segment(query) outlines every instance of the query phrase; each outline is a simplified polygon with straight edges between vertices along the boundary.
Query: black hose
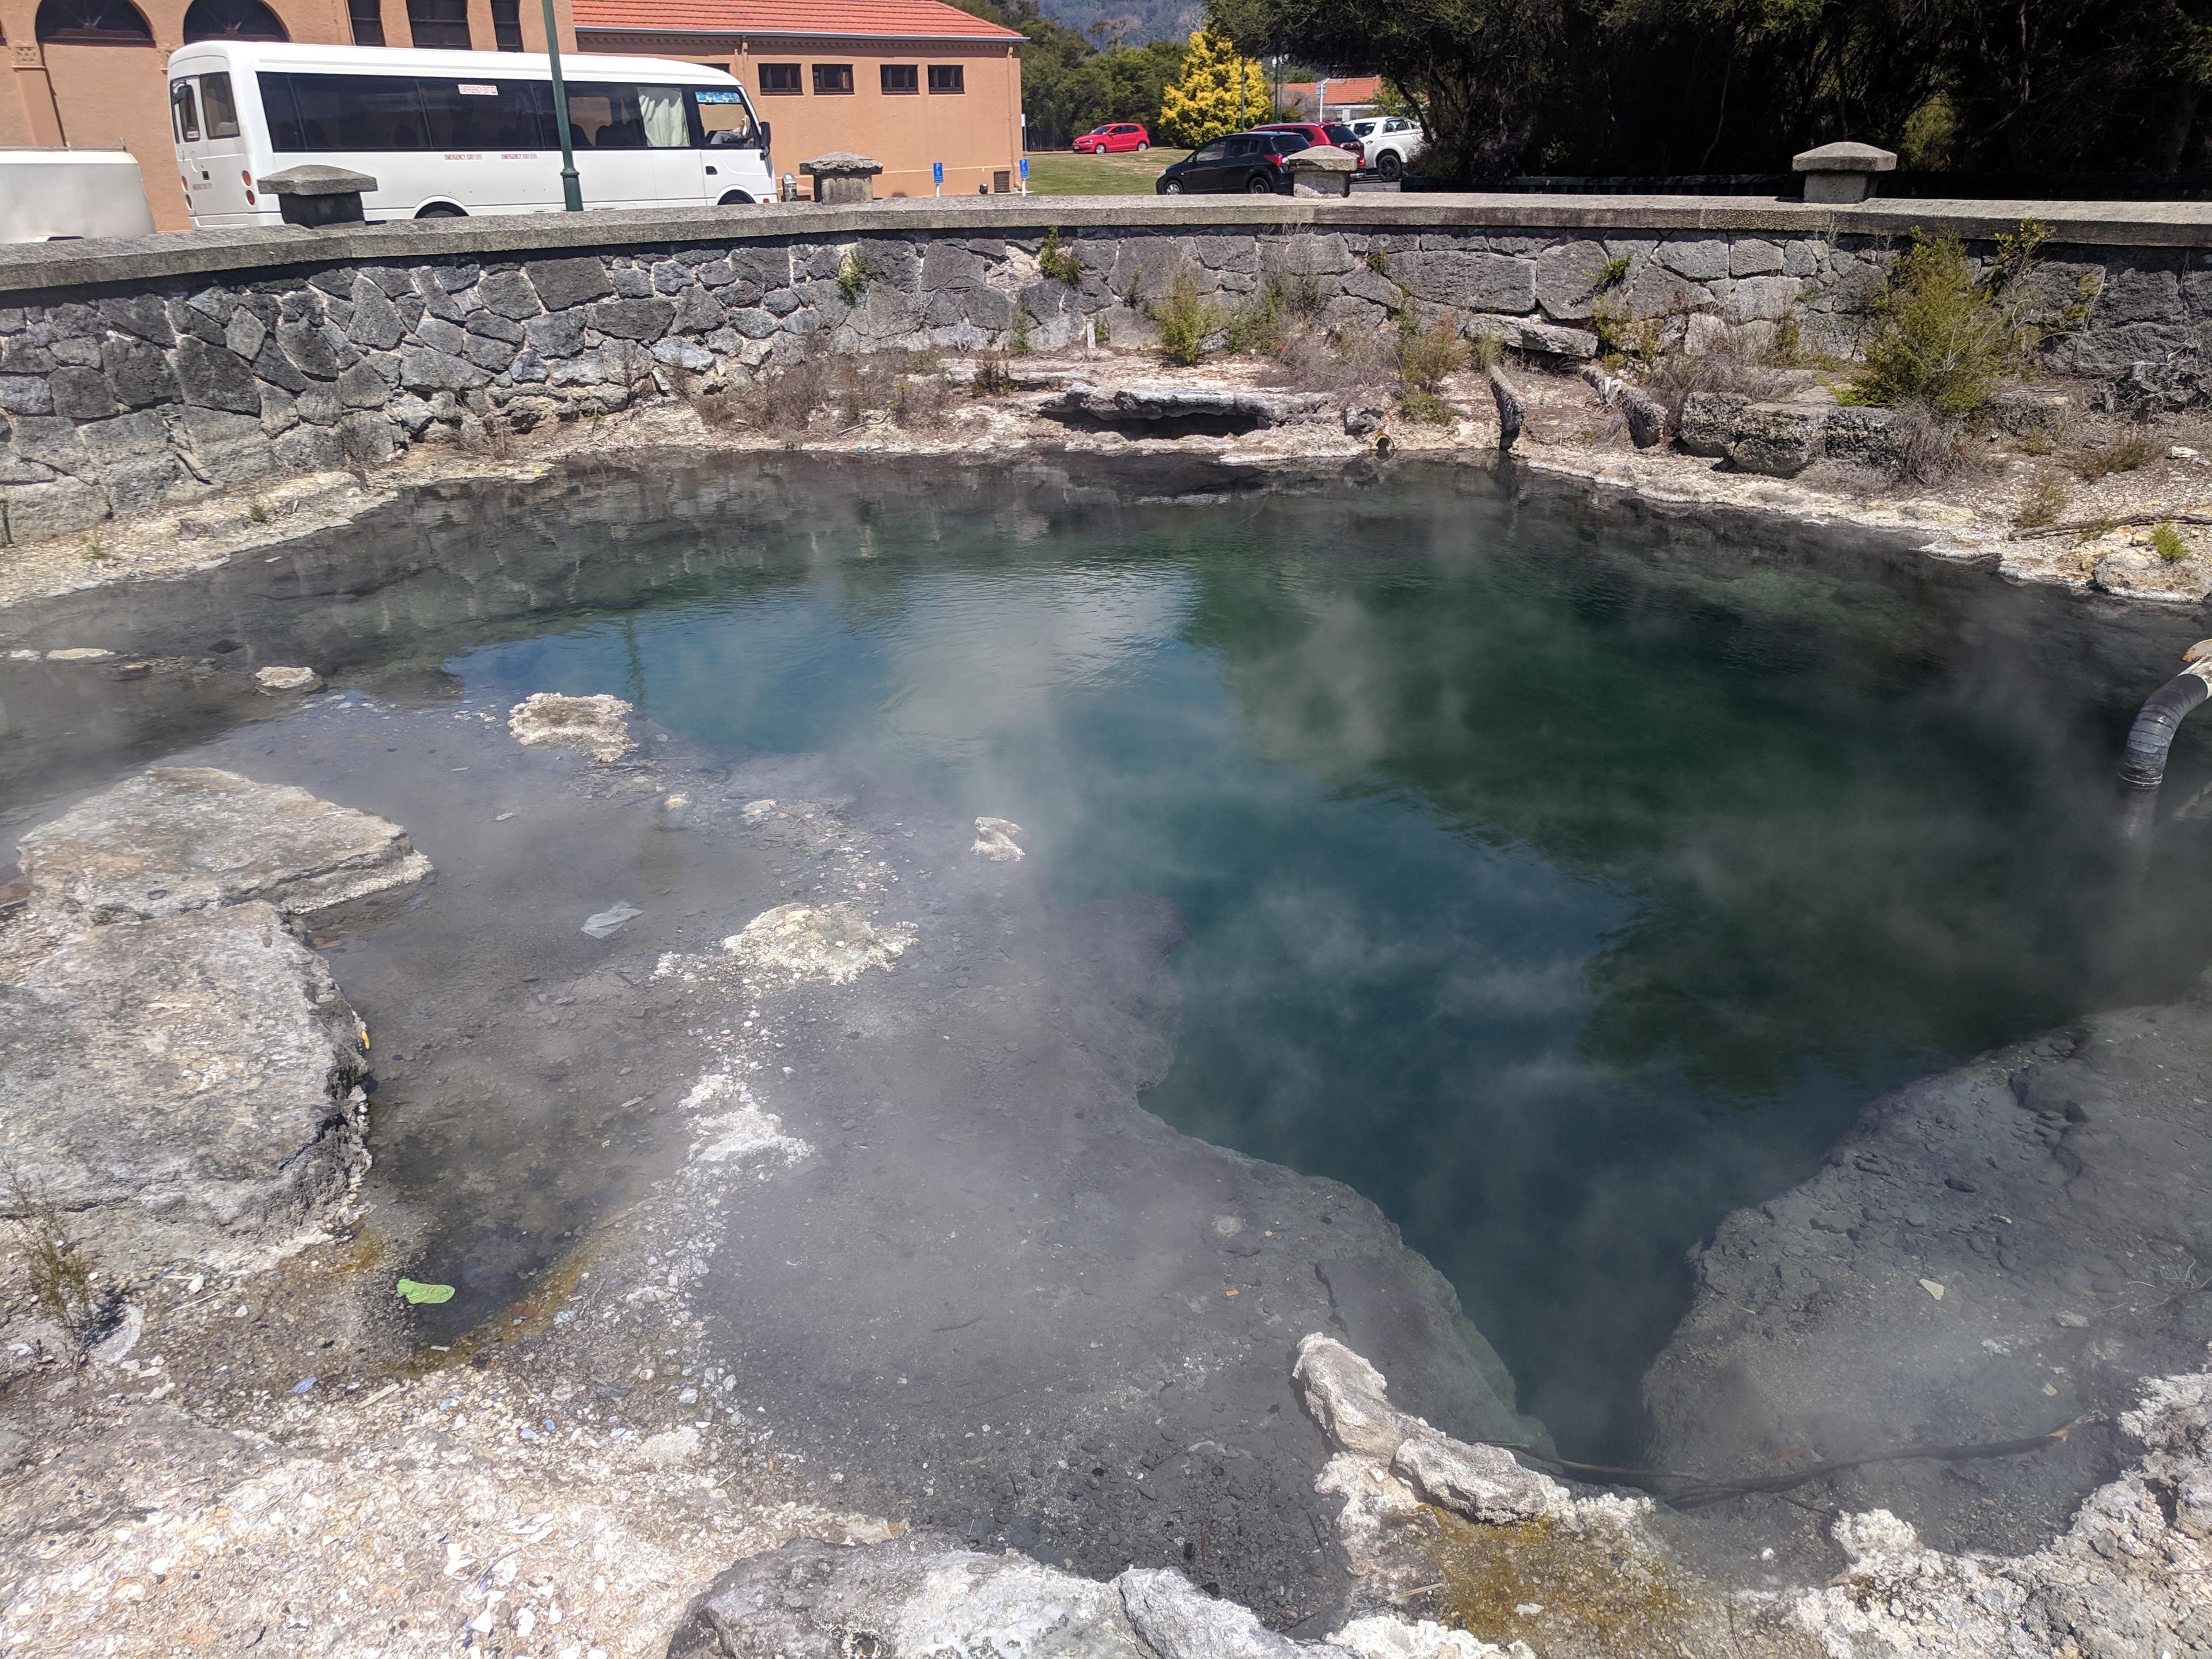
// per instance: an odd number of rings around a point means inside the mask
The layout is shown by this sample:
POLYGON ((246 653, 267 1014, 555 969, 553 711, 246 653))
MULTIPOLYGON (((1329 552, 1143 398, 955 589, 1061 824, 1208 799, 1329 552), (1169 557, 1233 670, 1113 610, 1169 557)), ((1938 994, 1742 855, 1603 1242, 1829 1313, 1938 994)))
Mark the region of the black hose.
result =
POLYGON ((2128 737, 2118 777, 2124 790, 2154 793, 2161 786, 2169 751, 2183 720, 2212 696, 2212 684, 2192 668, 2174 678, 2154 694, 2139 712, 2128 737))

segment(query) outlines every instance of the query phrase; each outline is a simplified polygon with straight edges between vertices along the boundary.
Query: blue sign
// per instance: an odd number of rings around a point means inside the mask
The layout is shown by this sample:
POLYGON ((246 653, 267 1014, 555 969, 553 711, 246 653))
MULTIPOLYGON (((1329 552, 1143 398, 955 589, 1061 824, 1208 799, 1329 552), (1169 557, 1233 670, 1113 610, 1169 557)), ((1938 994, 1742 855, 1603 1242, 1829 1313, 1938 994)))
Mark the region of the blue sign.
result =
POLYGON ((935 161, 932 163, 933 170, 933 181, 934 185, 940 185, 944 183, 944 164, 940 161, 935 161))
POLYGON ((1030 176, 1030 164, 1028 159, 1024 156, 1019 160, 1019 177, 1025 185, 1030 176))

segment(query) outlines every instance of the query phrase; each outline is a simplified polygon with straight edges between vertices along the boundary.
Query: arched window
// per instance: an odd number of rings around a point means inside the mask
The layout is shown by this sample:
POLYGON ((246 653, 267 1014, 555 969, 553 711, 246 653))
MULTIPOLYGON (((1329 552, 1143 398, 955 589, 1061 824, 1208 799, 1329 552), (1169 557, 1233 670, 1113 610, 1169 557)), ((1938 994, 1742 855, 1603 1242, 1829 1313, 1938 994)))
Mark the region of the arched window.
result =
POLYGON ((35 34, 40 43, 152 46, 154 38, 145 19, 129 0, 43 0, 35 16, 35 34))
POLYGON ((194 0, 184 17, 183 39, 186 44, 213 40, 288 41, 289 36, 276 15, 261 0, 194 0))

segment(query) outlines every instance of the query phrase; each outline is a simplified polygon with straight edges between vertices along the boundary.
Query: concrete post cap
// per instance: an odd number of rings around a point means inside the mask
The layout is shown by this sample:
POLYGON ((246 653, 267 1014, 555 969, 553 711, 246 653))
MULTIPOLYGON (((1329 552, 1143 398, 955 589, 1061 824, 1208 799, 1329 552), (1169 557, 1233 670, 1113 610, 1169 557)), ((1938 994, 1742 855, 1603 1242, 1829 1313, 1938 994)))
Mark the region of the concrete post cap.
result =
POLYGON ((1793 170, 1801 173, 1882 173, 1895 170, 1898 160, 1896 153, 1855 142, 1838 142, 1801 153, 1793 157, 1793 170))
POLYGON ((375 191, 379 184, 374 177, 339 167, 319 164, 303 164, 259 178, 257 186, 262 192, 281 196, 315 197, 362 193, 375 191))
POLYGON ((1307 148, 1283 157, 1283 166, 1292 171, 1339 172, 1350 173, 1356 169, 1356 161, 1351 152, 1333 144, 1307 148))
POLYGON ((871 176, 882 173, 884 165, 881 161, 850 152, 832 152, 799 163, 799 172, 805 174, 835 177, 871 176))

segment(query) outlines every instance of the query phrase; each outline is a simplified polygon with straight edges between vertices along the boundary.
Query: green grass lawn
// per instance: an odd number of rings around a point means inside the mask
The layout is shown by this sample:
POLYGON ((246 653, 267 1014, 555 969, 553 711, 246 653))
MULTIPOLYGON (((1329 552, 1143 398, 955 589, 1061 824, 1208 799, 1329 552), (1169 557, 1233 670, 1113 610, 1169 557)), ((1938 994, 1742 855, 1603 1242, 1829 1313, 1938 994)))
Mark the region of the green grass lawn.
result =
POLYGON ((1030 153, 1029 189, 1031 195, 1152 195, 1159 173, 1189 153, 1177 149, 1157 147, 1148 152, 1097 156, 1062 152, 1030 153))

